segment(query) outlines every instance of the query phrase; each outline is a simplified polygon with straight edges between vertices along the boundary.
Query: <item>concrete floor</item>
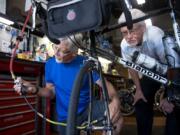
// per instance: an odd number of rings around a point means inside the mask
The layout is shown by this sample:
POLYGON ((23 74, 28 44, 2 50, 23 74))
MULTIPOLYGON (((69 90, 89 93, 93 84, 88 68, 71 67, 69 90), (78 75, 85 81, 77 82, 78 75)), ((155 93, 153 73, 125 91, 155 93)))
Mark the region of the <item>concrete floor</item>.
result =
MULTIPOLYGON (((122 130, 122 131, 121 135, 137 135, 137 133, 136 122, 135 117, 131 116, 133 117, 127 117, 123 118, 125 119, 125 124, 122 130)), ((154 117, 154 121, 153 126, 152 135, 164 135, 164 131, 165 119, 163 116, 156 116, 158 117, 154 117)))

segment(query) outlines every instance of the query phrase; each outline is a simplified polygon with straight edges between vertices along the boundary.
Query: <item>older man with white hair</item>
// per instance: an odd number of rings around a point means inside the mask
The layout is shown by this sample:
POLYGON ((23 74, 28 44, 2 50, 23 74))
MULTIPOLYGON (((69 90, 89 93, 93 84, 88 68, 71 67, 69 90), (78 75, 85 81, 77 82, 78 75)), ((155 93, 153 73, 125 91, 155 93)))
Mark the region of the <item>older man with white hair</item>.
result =
MULTIPOLYGON (((135 62, 135 63, 150 69, 154 71, 159 73, 166 74, 167 68, 167 62, 165 56, 164 47, 162 39, 165 33, 159 28, 155 26, 146 26, 145 22, 141 21, 133 24, 133 27, 130 31, 126 26, 120 28, 121 34, 122 32, 123 39, 120 46, 121 48, 121 53, 123 58, 129 61, 135 62)), ((134 102, 136 113, 137 126, 138 130, 138 135, 151 135, 152 131, 153 117, 153 106, 155 93, 159 89, 160 85, 159 83, 145 76, 138 74, 135 70, 129 69, 129 72, 136 86, 136 90, 134 98, 134 102)), ((178 135, 176 125, 177 121, 172 119, 174 118, 173 114, 174 106, 172 103, 168 102, 166 98, 164 98, 161 103, 161 106, 164 112, 167 113, 167 121, 168 123, 166 127, 166 135, 178 135), (173 126, 171 125, 173 121, 173 126)), ((138 9, 129 9, 133 20, 142 17, 146 15, 145 13, 138 9)), ((118 24, 126 22, 124 13, 119 17, 118 24)))

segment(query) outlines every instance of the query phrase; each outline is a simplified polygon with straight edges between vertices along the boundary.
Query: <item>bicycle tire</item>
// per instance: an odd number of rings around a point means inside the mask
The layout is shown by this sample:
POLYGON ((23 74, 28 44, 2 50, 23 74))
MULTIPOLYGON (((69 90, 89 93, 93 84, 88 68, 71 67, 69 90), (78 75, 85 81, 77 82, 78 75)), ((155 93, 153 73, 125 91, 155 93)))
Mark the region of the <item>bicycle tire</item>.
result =
POLYGON ((83 79, 85 74, 87 74, 87 73, 92 71, 93 70, 95 65, 94 62, 90 61, 89 61, 84 64, 84 65, 80 70, 77 76, 76 77, 73 87, 70 99, 68 111, 68 115, 67 124, 66 135, 74 135, 76 131, 76 117, 78 104, 79 94, 80 96, 80 91, 82 84, 83 79))

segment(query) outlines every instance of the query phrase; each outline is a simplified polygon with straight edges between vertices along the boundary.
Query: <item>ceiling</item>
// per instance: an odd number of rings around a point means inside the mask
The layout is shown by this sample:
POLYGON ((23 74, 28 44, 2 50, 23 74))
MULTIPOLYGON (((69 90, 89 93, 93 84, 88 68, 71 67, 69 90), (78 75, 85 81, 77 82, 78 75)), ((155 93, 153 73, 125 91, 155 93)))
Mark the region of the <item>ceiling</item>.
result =
MULTIPOLYGON (((20 22, 22 23, 24 22, 27 15, 27 12, 25 12, 25 4, 26 0, 6 0, 6 15, 10 18, 16 22, 20 22)), ((131 3, 133 8, 138 8, 145 12, 147 12, 159 9, 166 7, 168 7, 168 0, 146 0, 146 3, 142 5, 138 5, 137 2, 137 0, 126 0, 129 1, 131 3)), ((117 19, 121 13, 122 11, 121 4, 118 2, 122 0, 110 0, 114 2, 113 7, 112 13, 114 17, 115 18, 117 19)), ((180 5, 180 0, 173 0, 171 1, 175 1, 176 9, 178 9, 180 13, 180 7, 176 5, 180 5)), ((41 27, 41 24, 39 19, 37 18, 36 20, 37 26, 41 27)), ((31 24, 30 22, 29 25, 31 24)), ((30 21, 31 23, 31 20, 30 21)))
MULTIPOLYGON (((6 0, 6 14, 11 18, 16 21, 19 21, 24 22, 25 18, 27 14, 25 11, 25 1, 27 0, 6 0)), ((129 0, 132 5, 132 7, 135 7, 141 9, 146 12, 149 11, 155 10, 158 9, 165 7, 167 7, 168 3, 167 5, 167 0, 146 0, 146 3, 142 5, 138 5, 136 0, 129 0)), ((114 2, 113 9, 113 11, 112 12, 115 17, 117 17, 121 14, 122 10, 121 5, 119 2, 121 0, 110 0, 114 2)))

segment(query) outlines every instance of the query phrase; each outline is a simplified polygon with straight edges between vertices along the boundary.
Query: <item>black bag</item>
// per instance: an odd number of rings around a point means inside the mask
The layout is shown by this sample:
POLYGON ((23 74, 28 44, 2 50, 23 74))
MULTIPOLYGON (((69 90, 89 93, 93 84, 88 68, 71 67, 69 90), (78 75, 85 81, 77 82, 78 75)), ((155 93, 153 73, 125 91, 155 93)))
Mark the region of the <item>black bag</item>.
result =
POLYGON ((110 16, 110 5, 108 1, 109 0, 52 0, 48 2, 47 15, 47 19, 48 33, 51 37, 56 38, 62 37, 65 36, 79 32, 96 29, 100 26, 107 24, 108 21, 110 16))

